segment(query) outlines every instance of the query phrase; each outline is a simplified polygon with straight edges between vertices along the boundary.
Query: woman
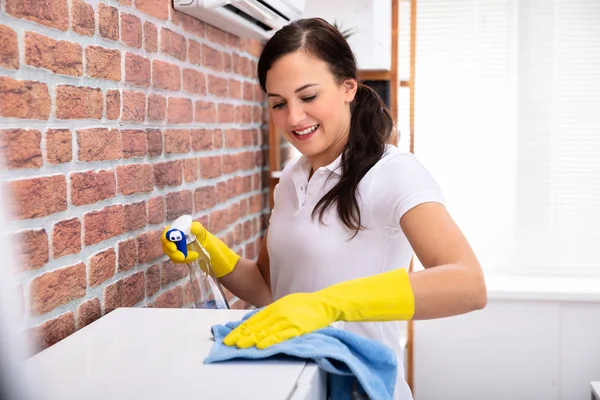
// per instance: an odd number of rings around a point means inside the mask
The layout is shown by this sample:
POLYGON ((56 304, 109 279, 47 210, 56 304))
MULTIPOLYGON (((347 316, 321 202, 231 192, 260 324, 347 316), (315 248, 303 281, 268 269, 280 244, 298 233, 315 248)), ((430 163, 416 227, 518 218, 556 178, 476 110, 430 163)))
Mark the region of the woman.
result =
MULTIPOLYGON (((294 22, 278 31, 266 44, 258 63, 258 76, 261 87, 266 92, 275 125, 302 155, 285 167, 275 191, 270 223, 257 262, 241 258, 196 222, 191 227, 208 251, 221 282, 235 295, 256 306, 267 305, 226 337, 226 345, 263 348, 326 326, 335 321, 343 321, 341 328, 383 342, 396 351, 402 361, 399 320, 449 317, 483 308, 486 303, 486 290, 481 268, 469 244, 444 207, 440 189, 430 174, 413 156, 387 144, 393 129, 391 117, 377 94, 369 88, 357 82, 355 58, 343 36, 323 19, 306 19, 294 22), (408 275, 407 270, 413 251, 426 268, 408 275)), ((189 262, 198 255, 190 251, 187 259, 163 236, 163 249, 176 262, 189 262)), ((396 399, 412 398, 400 365, 396 399)))

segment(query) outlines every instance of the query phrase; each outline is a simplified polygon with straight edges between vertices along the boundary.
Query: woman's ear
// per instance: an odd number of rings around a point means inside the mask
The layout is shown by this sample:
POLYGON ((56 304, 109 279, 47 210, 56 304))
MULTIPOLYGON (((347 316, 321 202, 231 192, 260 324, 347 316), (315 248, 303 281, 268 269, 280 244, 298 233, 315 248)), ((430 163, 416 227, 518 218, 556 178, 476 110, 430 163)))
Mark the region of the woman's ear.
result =
POLYGON ((343 82, 342 87, 343 91, 344 99, 346 103, 349 103, 353 101, 358 87, 358 84, 357 80, 353 79, 347 79, 343 82))

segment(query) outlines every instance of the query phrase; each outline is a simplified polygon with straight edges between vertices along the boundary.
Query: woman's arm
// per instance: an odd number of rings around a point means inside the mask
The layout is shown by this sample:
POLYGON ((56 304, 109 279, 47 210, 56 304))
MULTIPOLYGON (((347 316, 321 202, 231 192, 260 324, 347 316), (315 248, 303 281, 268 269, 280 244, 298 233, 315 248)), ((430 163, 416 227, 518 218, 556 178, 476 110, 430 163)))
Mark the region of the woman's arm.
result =
POLYGON ((443 205, 431 202, 418 205, 405 213, 400 220, 400 224, 416 255, 425 269, 409 274, 415 302, 415 311, 413 319, 426 319, 446 317, 481 309, 487 304, 486 286, 480 265, 468 242, 443 205))
POLYGON ((267 236, 266 232, 261 244, 261 248, 257 262, 244 258, 240 258, 232 272, 219 279, 222 285, 239 298, 257 307, 262 307, 272 302, 272 296, 270 288, 269 269, 269 259, 267 249, 267 236))

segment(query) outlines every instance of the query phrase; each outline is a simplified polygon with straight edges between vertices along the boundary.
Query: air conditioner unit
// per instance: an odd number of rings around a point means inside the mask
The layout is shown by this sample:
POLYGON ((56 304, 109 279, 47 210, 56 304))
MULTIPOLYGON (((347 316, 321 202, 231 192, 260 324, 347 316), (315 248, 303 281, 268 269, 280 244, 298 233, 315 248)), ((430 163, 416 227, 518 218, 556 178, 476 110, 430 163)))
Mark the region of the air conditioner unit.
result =
POLYGON ((237 36, 264 39, 268 39, 278 30, 292 21, 301 18, 306 6, 306 0, 224 0, 172 0, 175 9, 237 36))

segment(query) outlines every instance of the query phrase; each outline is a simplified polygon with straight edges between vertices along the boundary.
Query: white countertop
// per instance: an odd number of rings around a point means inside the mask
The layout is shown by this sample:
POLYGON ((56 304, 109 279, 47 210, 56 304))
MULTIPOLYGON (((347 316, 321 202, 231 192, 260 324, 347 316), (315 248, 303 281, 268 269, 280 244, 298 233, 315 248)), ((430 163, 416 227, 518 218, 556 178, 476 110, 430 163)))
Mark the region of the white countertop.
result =
POLYGON ((210 326, 240 319, 248 310, 219 310, 119 308, 53 346, 27 360, 27 370, 47 395, 45 399, 76 400, 193 399, 211 400, 216 399, 234 399, 257 400, 298 398, 298 392, 308 393, 315 390, 315 378, 321 385, 323 377, 315 364, 297 360, 244 360, 206 365, 202 362, 212 349, 213 341, 210 326), (299 383, 309 385, 298 390, 299 383))

